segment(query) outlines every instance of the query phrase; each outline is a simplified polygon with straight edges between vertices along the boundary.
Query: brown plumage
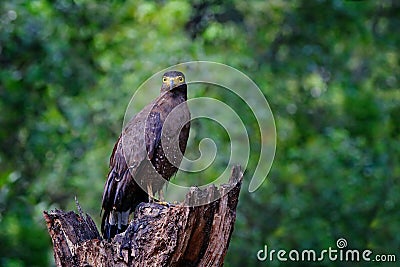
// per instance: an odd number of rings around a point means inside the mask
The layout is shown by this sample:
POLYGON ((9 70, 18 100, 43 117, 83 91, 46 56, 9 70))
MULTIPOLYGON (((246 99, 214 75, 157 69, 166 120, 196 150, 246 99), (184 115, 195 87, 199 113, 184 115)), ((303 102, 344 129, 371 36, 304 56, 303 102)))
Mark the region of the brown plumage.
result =
POLYGON ((115 145, 110 160, 110 169, 104 190, 102 202, 103 215, 101 229, 103 236, 108 239, 125 230, 128 224, 129 215, 139 203, 148 201, 149 197, 145 190, 152 196, 157 192, 161 197, 161 190, 166 181, 176 173, 185 151, 190 129, 190 113, 186 103, 187 97, 187 87, 184 76, 181 72, 169 71, 163 75, 163 79, 160 96, 148 105, 128 122, 115 145))

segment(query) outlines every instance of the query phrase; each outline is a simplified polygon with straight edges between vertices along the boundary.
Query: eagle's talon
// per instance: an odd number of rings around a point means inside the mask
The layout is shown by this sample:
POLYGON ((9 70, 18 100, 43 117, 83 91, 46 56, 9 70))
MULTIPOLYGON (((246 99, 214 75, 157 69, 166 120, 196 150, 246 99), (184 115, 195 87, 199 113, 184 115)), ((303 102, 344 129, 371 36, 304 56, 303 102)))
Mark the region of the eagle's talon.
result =
POLYGON ((163 205, 164 206, 169 207, 173 204, 163 201, 157 201, 157 204, 163 205))

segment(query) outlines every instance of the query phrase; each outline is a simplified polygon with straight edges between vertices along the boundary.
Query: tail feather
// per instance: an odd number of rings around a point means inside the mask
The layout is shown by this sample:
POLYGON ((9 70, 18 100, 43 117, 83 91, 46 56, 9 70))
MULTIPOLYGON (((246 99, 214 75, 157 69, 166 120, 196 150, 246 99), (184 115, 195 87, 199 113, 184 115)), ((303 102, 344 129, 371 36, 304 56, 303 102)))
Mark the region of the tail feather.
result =
POLYGON ((121 212, 113 210, 114 211, 105 211, 102 218, 102 223, 101 228, 102 234, 104 238, 110 241, 115 235, 123 232, 127 229, 129 221, 129 216, 130 210, 123 212, 121 212))

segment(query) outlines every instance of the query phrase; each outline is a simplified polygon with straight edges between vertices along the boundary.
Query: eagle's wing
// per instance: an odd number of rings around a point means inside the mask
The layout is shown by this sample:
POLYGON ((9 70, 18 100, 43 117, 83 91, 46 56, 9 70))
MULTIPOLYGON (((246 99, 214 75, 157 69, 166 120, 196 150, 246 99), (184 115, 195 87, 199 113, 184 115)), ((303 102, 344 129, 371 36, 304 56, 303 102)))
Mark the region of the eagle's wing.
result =
POLYGON ((110 197, 115 194, 115 187, 112 183, 116 180, 119 180, 120 173, 123 168, 116 166, 116 162, 120 160, 115 159, 117 149, 120 143, 121 138, 121 134, 114 146, 110 159, 110 164, 109 162, 110 169, 112 165, 113 166, 108 175, 108 176, 103 193, 102 200, 102 209, 109 210, 112 208, 111 201, 109 200, 113 197, 110 197))
POLYGON ((115 145, 110 160, 110 169, 103 193, 102 206, 104 210, 101 229, 104 236, 109 239, 117 233, 124 231, 127 226, 129 215, 140 202, 147 201, 148 197, 145 191, 135 182, 135 177, 140 174, 145 164, 149 164, 147 158, 152 159, 155 149, 159 145, 162 128, 162 121, 159 113, 150 111, 153 104, 150 104, 135 116, 126 126, 115 145))
POLYGON ((162 127, 162 122, 160 113, 156 112, 151 112, 146 123, 145 130, 145 139, 147 155, 149 160, 153 159, 153 158, 156 148, 159 144, 161 139, 162 127))

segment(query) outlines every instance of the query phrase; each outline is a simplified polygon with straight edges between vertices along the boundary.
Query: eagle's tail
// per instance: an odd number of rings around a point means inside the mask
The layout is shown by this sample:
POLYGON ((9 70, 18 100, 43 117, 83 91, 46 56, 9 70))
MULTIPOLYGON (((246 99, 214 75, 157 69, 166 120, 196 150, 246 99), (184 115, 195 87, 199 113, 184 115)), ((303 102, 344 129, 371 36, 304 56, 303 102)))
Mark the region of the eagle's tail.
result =
POLYGON ((130 210, 123 212, 121 212, 114 210, 110 211, 105 211, 103 215, 102 220, 101 228, 102 234, 105 239, 110 240, 117 234, 124 232, 127 228, 128 226, 130 210))

